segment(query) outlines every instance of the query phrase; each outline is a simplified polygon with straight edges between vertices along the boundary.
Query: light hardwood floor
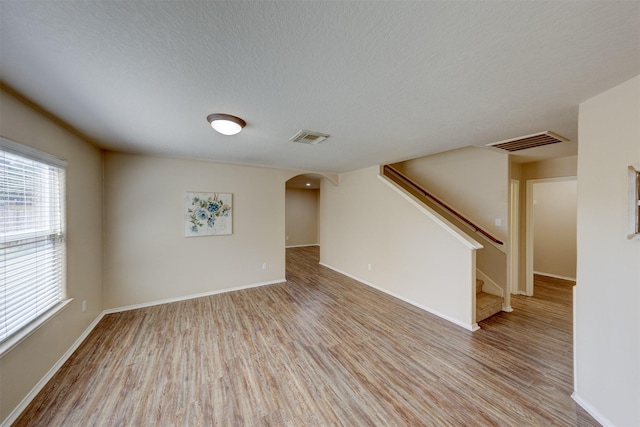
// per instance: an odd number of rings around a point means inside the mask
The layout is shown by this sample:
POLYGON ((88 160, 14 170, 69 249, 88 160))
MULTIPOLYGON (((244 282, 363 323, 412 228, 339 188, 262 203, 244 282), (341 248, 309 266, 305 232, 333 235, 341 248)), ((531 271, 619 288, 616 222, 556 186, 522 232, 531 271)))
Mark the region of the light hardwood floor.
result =
POLYGON ((101 322, 14 424, 20 426, 258 426, 275 425, 476 426, 595 426, 599 425, 571 399, 572 386, 571 287, 538 283, 534 286, 540 297, 512 297, 513 313, 501 313, 481 323, 482 330, 472 333, 318 265, 318 248, 287 249, 288 282, 104 316, 101 322))

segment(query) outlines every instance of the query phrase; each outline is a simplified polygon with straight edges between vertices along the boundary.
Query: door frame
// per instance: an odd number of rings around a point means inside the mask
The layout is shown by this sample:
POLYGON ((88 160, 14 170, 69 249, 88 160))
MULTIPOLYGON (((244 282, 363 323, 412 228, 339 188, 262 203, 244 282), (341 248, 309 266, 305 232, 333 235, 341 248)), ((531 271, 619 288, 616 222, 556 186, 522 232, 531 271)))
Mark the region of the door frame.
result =
POLYGON ((512 294, 518 294, 519 268, 519 226, 520 180, 514 179, 510 179, 509 188, 509 243, 507 269, 508 284, 507 289, 512 294))
POLYGON ((525 219, 526 227, 526 242, 525 261, 526 287, 525 294, 528 296, 533 296, 534 292, 534 270, 533 266, 534 256, 533 250, 534 246, 533 205, 534 205, 533 192, 533 186, 537 183, 550 182, 577 181, 577 176, 568 176, 564 177, 549 178, 535 179, 526 180, 526 215, 525 219))

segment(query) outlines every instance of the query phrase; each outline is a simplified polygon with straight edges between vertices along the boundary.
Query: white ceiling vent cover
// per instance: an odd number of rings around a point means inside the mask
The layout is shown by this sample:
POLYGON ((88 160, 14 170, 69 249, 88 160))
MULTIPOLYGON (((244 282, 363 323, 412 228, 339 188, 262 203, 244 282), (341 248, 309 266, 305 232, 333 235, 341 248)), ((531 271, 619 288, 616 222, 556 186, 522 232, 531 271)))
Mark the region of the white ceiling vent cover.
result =
POLYGON ((563 142, 569 141, 568 139, 548 131, 543 132, 494 143, 488 144, 485 146, 505 150, 511 152, 523 150, 563 142))
POLYGON ((322 133, 305 130, 301 130, 289 139, 290 141, 299 143, 315 145, 320 143, 330 137, 330 135, 322 133))

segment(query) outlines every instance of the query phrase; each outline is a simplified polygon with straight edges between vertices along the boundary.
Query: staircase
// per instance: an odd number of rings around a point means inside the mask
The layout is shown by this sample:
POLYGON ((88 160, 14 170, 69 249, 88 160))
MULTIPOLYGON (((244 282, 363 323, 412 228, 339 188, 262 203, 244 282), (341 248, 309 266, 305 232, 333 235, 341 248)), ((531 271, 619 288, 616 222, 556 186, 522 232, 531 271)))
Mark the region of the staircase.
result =
POLYGON ((483 270, 482 277, 490 280, 486 283, 481 279, 476 280, 476 301, 475 323, 482 321, 502 311, 512 311, 510 307, 510 296, 506 286, 507 259, 503 241, 492 235, 439 198, 428 191, 418 183, 392 165, 382 165, 380 169, 380 176, 414 198, 443 219, 459 229, 463 234, 465 229, 471 230, 466 235, 479 245, 476 260, 477 271, 483 270), (487 292, 482 291, 484 286, 487 292))
POLYGON ((482 288, 484 284, 484 280, 476 279, 476 322, 479 322, 488 318, 501 311, 502 309, 504 299, 498 296, 483 292, 482 288))

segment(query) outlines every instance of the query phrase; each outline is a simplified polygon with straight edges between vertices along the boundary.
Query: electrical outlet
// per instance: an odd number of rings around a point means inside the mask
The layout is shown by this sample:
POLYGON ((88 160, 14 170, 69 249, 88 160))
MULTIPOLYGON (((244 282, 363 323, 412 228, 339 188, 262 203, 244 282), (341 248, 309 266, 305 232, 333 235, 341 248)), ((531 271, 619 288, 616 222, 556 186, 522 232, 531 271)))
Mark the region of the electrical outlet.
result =
POLYGON ((286 235, 285 240, 289 240, 289 236, 287 236, 286 235))
POLYGON ((501 220, 500 218, 496 218, 495 221, 495 226, 501 226, 501 220))
POLYGON ((266 262, 262 264, 262 269, 265 270, 267 269, 267 264, 266 262))
POLYGON ((370 262, 367 266, 368 270, 371 271, 372 269, 372 265, 370 262))
POLYGON ((83 300, 82 303, 82 312, 85 312, 86 310, 86 300, 83 300))

